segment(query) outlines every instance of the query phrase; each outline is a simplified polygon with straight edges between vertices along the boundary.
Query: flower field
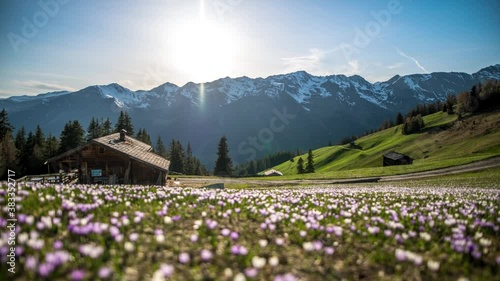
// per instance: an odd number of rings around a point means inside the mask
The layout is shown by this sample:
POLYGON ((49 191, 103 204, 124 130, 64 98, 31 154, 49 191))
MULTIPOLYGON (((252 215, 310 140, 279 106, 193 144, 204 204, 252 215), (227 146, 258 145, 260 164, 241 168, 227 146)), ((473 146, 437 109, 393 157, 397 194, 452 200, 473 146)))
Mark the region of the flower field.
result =
POLYGON ((277 280, 500 280, 500 189, 440 188, 318 186, 294 188, 213 190, 164 187, 18 184, 16 192, 15 273, 9 272, 10 239, 7 183, 0 190, 1 211, 0 226, 1 280, 277 280))

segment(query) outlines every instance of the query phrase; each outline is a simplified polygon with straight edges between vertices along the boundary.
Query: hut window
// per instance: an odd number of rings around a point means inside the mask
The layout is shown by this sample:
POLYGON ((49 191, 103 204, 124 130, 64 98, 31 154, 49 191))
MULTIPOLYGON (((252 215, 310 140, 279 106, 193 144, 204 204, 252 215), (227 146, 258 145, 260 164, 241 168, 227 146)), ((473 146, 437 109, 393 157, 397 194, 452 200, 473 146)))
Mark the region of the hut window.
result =
POLYGON ((99 154, 104 154, 105 152, 105 148, 101 147, 99 147, 99 154))

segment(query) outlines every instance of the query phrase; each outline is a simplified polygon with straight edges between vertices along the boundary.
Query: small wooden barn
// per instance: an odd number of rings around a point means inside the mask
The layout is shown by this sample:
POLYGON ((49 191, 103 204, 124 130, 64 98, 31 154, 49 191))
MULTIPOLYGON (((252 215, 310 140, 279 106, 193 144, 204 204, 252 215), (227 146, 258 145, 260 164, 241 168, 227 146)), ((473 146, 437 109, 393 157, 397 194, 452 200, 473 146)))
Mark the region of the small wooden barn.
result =
POLYGON ((147 144, 126 135, 126 130, 120 132, 94 139, 83 145, 68 151, 52 158, 47 161, 55 171, 71 171, 77 169, 78 173, 78 182, 88 184, 150 184, 165 185, 170 163, 168 160, 152 152, 152 147, 147 144))
POLYGON ((403 165, 408 165, 413 163, 413 159, 410 157, 406 155, 397 152, 391 151, 383 155, 383 166, 403 165))

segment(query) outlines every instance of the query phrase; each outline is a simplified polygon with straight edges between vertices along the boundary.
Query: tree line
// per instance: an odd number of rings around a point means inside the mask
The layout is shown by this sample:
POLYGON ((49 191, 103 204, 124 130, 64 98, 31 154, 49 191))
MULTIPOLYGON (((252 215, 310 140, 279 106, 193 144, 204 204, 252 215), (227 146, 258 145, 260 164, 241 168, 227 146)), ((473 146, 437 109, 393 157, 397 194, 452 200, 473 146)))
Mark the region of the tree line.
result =
POLYGON ((245 163, 243 163, 235 167, 234 175, 241 177, 257 175, 261 171, 271 168, 284 162, 289 160, 293 161, 294 157, 300 155, 290 151, 283 151, 281 152, 273 153, 265 156, 265 157, 259 159, 251 160, 245 163))
MULTIPOLYGON (((134 136, 134 127, 130 115, 125 111, 121 111, 114 127, 109 118, 104 119, 92 118, 86 131, 78 120, 71 120, 66 123, 58 138, 50 133, 46 136, 39 125, 32 131, 27 132, 23 126, 14 134, 15 129, 9 120, 7 111, 3 109, 0 113, 0 178, 6 178, 7 168, 15 171, 17 176, 44 174, 48 172, 46 160, 79 146, 93 139, 121 131, 123 129, 127 131, 127 135, 134 136)), ((168 158, 174 155, 174 161, 171 161, 171 170, 179 173, 197 175, 205 175, 210 174, 197 157, 193 157, 190 143, 185 154, 179 141, 172 140, 169 150, 166 149, 160 136, 158 136, 153 151, 162 156, 168 158)), ((150 136, 145 128, 140 128, 135 136, 136 140, 152 145, 150 136)))
POLYGON ((161 137, 158 137, 155 148, 156 153, 160 155, 165 157, 170 160, 170 172, 175 173, 189 175, 209 175, 209 172, 199 159, 193 156, 191 146, 189 141, 185 152, 180 141, 172 139, 169 150, 166 150, 161 137))
POLYGON ((480 83, 473 86, 469 92, 465 91, 458 94, 456 98, 457 108, 457 114, 461 117, 467 114, 472 114, 498 109, 500 105, 500 80, 487 80, 484 84, 480 83))

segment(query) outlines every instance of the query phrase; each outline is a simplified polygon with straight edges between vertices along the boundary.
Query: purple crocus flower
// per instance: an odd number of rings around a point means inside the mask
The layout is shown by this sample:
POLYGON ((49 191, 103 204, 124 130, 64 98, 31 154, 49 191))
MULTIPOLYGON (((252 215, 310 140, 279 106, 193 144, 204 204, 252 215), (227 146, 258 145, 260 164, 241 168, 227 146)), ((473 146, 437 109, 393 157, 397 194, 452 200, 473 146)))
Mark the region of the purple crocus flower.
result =
POLYGON ((213 255, 209 250, 205 249, 204 248, 201 252, 201 259, 206 262, 207 261, 211 260, 213 256, 213 255))
POLYGON ((138 239, 139 235, 140 234, 135 233, 131 233, 129 236, 130 241, 134 242, 138 239))
POLYGON ((183 264, 185 264, 189 262, 190 261, 190 257, 188 253, 183 253, 185 252, 181 253, 180 252, 179 258, 179 262, 183 264))
POLYGON ((239 238, 239 234, 236 232, 231 232, 231 233, 230 237, 233 241, 238 239, 239 238))
POLYGON ((244 271, 246 276, 251 278, 255 278, 257 276, 258 272, 259 271, 255 268, 251 267, 252 268, 246 268, 244 271))
POLYGON ((31 256, 28 256, 26 259, 25 264, 26 268, 33 270, 35 269, 37 265, 37 261, 35 257, 31 256))
POLYGON ((41 263, 38 269, 38 274, 39 272, 40 276, 44 277, 44 278, 49 276, 52 272, 54 270, 54 266, 52 264, 48 263, 41 263))
POLYGON ((56 240, 53 244, 53 248, 56 250, 58 250, 62 248, 63 244, 60 240, 56 240))
POLYGON ((160 267, 160 269, 162 273, 165 278, 169 278, 173 273, 174 271, 174 267, 172 265, 166 264, 161 264, 160 267))
POLYGON ((297 279, 293 274, 289 273, 286 273, 288 274, 280 275, 275 276, 274 281, 296 281, 297 279))
POLYGON ((191 242, 193 242, 193 243, 197 241, 198 239, 198 235, 196 234, 192 234, 190 237, 191 242))
POLYGON ((115 226, 111 226, 109 230, 110 234, 114 237, 115 237, 120 234, 120 233, 119 229, 115 226))
POLYGON ((400 249, 396 249, 395 254, 396 260, 400 261, 404 261, 406 259, 406 255, 405 251, 400 249))
POLYGON ((324 249, 326 254, 328 255, 332 255, 334 252, 334 248, 332 247, 325 247, 324 249))
POLYGON ((19 214, 17 218, 19 223, 22 224, 24 224, 26 221, 27 215, 23 214, 19 214))
POLYGON ((85 275, 85 271, 80 269, 75 269, 77 270, 73 270, 70 275, 70 278, 75 281, 80 281, 84 279, 85 275))
POLYGON ((246 247, 238 245, 233 245, 231 248, 231 253, 234 255, 244 255, 248 254, 248 251, 246 247))
POLYGON ((111 275, 112 274, 112 270, 108 267, 101 267, 98 272, 98 277, 101 279, 108 279, 111 275))
POLYGON ((314 250, 318 251, 322 249, 323 247, 323 246, 322 242, 318 240, 319 241, 314 241, 313 244, 314 250))

